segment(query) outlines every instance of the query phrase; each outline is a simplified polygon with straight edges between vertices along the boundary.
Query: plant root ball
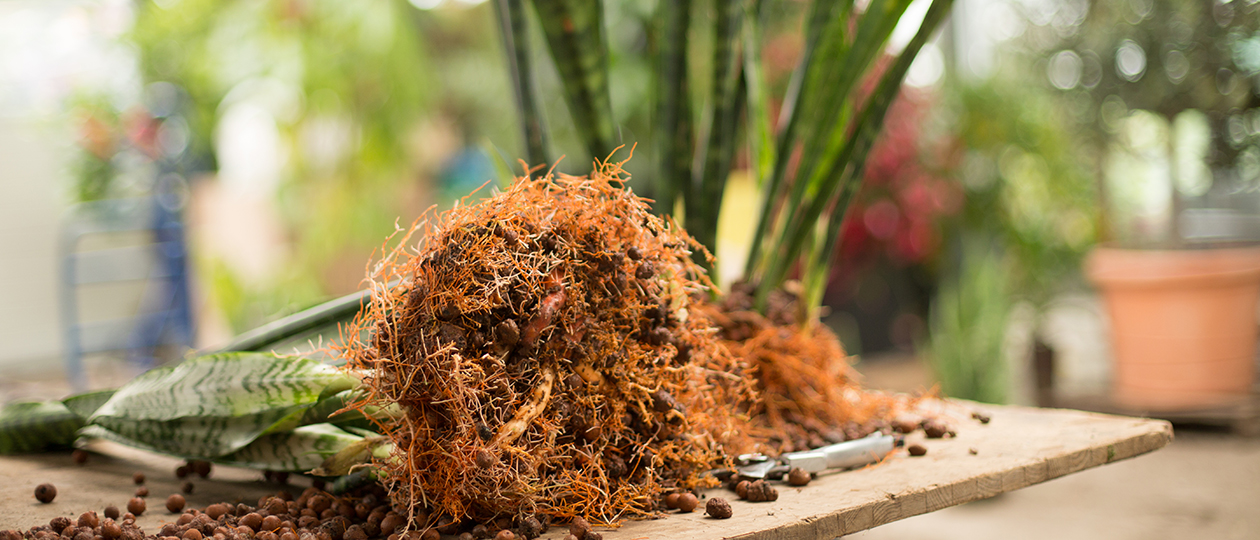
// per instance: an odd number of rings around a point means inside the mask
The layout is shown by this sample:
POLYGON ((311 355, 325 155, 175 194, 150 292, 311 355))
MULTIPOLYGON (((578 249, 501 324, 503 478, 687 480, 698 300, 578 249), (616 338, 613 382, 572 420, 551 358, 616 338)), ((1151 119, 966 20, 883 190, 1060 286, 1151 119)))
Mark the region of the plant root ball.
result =
POLYGON ((700 474, 717 466, 730 449, 745 448, 753 435, 740 428, 753 398, 750 371, 721 346, 708 319, 695 314, 693 298, 706 294, 709 283, 691 255, 703 250, 672 222, 665 222, 623 186, 623 174, 616 164, 603 166, 591 176, 522 179, 506 190, 473 206, 460 207, 402 234, 371 276, 374 294, 348 335, 364 336, 346 346, 350 367, 364 371, 368 397, 355 407, 388 407, 402 412, 384 425, 396 459, 377 460, 397 510, 428 508, 432 514, 486 522, 500 516, 536 515, 564 521, 577 514, 632 517, 654 513, 666 487, 685 490, 713 484, 700 474), (427 500, 412 500, 412 494, 430 494, 427 500), (424 238, 419 246, 409 243, 412 236, 424 238))
POLYGON ((717 497, 709 498, 706 504, 706 514, 716 519, 728 519, 734 514, 729 503, 725 499, 717 497))
POLYGON ((54 500, 57 494, 57 490, 55 486, 49 483, 45 483, 37 486, 34 491, 35 498, 40 502, 45 504, 50 503, 54 500))

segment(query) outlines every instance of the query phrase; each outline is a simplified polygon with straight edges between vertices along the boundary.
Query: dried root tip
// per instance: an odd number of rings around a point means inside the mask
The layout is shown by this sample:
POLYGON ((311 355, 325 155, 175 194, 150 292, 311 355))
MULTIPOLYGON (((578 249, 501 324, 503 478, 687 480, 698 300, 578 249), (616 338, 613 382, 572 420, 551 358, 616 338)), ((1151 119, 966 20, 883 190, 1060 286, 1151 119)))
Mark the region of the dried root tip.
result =
POLYGON ((539 416, 546 408, 555 379, 555 369, 551 366, 542 366, 541 371, 541 381, 531 394, 529 401, 521 406, 512 420, 503 425, 495 439, 494 444, 498 445, 511 444, 524 433, 530 422, 539 416))

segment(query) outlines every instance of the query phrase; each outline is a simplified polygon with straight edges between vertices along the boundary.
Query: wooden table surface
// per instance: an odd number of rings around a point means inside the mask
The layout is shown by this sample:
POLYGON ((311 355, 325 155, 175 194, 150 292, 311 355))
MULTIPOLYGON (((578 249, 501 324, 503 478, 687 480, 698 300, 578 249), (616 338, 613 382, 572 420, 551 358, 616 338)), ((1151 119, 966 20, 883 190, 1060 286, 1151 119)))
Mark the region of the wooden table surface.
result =
MULTIPOLYGON (((879 466, 821 476, 801 489, 778 483, 779 500, 762 504, 740 501, 728 490, 715 489, 705 495, 724 497, 733 505, 734 517, 718 521, 703 515, 703 499, 698 513, 670 515, 661 519, 631 522, 618 529, 602 531, 607 540, 675 539, 698 540, 732 538, 789 540, 833 538, 909 517, 984 498, 1156 450, 1172 441, 1172 426, 1165 421, 1112 416, 1075 411, 1016 407, 981 406, 967 403, 951 409, 958 413, 956 438, 923 441, 921 432, 908 439, 928 447, 927 456, 909 457, 903 448, 879 466), (993 420, 985 426, 964 417, 971 408, 989 412, 993 420)), ((149 532, 174 518, 162 505, 167 495, 177 492, 180 481, 172 474, 179 461, 115 446, 101 448, 109 455, 93 454, 86 466, 77 466, 64 454, 0 457, 0 528, 28 528, 60 515, 72 515, 113 504, 123 509, 134 491, 132 472, 145 472, 151 493, 148 512, 137 521, 149 532), (60 491, 54 504, 37 504, 32 494, 36 484, 52 481, 60 491)), ((196 488, 188 503, 200 507, 217 502, 238 500, 252 502, 279 487, 264 483, 258 472, 218 467, 209 480, 193 479, 196 488)), ((553 527, 544 538, 563 538, 565 529, 553 527)))

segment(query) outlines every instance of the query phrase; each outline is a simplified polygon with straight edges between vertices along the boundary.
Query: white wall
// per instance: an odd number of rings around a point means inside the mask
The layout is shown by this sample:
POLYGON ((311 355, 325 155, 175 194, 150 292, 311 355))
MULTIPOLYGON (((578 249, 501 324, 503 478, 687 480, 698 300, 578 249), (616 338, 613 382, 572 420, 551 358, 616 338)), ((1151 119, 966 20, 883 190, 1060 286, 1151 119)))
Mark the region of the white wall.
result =
POLYGON ((60 371, 61 365, 61 341, 59 331, 57 286, 58 272, 56 260, 58 221, 66 208, 61 193, 66 182, 59 145, 52 129, 33 122, 0 117, 0 380, 28 376, 34 372, 60 371))

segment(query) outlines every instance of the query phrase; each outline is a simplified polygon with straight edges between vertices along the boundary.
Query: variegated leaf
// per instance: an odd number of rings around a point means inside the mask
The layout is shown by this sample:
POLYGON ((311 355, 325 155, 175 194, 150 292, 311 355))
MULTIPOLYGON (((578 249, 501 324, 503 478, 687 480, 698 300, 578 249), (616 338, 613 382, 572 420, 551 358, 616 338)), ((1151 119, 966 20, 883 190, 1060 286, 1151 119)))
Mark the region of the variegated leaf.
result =
POLYGON ((99 425, 123 437, 159 451, 192 458, 213 459, 241 449, 262 435, 300 424, 288 418, 298 416, 321 399, 353 387, 358 381, 332 367, 305 358, 276 356, 268 353, 228 353, 190 359, 174 367, 151 370, 120 388, 90 419, 90 423, 99 425))

